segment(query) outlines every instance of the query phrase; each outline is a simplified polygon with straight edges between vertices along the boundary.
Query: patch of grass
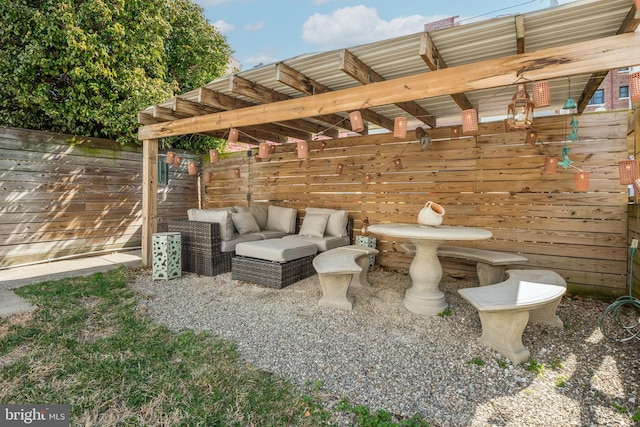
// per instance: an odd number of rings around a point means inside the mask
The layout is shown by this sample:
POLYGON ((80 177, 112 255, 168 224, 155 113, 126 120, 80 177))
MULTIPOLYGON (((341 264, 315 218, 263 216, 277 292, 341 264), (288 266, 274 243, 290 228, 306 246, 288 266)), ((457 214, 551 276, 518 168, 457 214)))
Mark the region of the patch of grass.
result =
POLYGON ((565 386, 566 384, 566 378, 564 375, 560 375, 555 379, 554 384, 557 388, 561 388, 565 386))
POLYGON ((369 407, 365 405, 360 405, 354 406, 350 405, 348 401, 344 399, 337 405, 336 409, 343 412, 354 413, 358 418, 358 426, 365 427, 429 427, 429 424, 423 418, 416 414, 411 418, 407 419, 402 419, 395 421, 393 416, 386 411, 381 409, 372 414, 369 407))
POLYGON ((624 414, 628 413, 628 409, 626 407, 616 404, 614 404, 614 407, 618 413, 624 414))
POLYGON ((475 357, 466 363, 473 364, 474 364, 478 366, 484 366, 485 364, 484 360, 482 358, 478 357, 475 357))
POLYGON ((533 358, 529 358, 529 359, 526 365, 524 366, 525 370, 538 374, 538 375, 544 372, 545 366, 546 365, 536 362, 533 358))
POLYGON ((508 364, 506 360, 502 359, 500 359, 496 358, 495 360, 498 366, 503 369, 507 369, 508 368, 508 364))
POLYGON ((565 330, 572 331, 576 331, 580 330, 580 326, 578 325, 574 325, 566 323, 564 323, 563 327, 565 330))
POLYGON ((40 308, 25 319, 12 318, 0 320, 0 403, 49 403, 70 404, 72 425, 116 425, 139 426, 157 425, 284 426, 327 426, 328 414, 313 397, 300 395, 294 385, 269 373, 261 371, 241 361, 236 346, 232 343, 216 339, 209 334, 186 331, 177 333, 153 322, 137 309, 135 294, 127 286, 131 271, 120 269, 85 277, 31 285, 15 291, 40 308))
POLYGON ((452 311, 450 308, 447 308, 441 312, 437 314, 440 317, 446 317, 451 316, 453 312, 452 311))
POLYGON ((635 413, 631 416, 631 420, 636 422, 640 422, 640 408, 638 408, 635 413))
POLYGON ((549 363, 549 368, 553 370, 557 370, 562 368, 562 361, 559 359, 555 359, 549 363))

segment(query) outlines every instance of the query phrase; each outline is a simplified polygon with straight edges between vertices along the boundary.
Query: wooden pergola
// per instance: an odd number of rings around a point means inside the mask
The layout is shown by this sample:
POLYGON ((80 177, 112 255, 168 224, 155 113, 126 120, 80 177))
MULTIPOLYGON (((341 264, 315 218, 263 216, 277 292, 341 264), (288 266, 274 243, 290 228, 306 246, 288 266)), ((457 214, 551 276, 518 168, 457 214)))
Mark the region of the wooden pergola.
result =
MULTIPOLYGON (((558 110, 571 91, 577 93, 578 112, 582 112, 610 69, 640 65, 640 35, 636 32, 640 19, 640 0, 583 0, 550 9, 423 33, 352 48, 299 57, 224 77, 187 93, 141 111, 139 135, 144 145, 142 258, 144 265, 151 265, 151 236, 157 229, 157 181, 158 139, 188 134, 202 134, 225 138, 229 128, 240 128, 249 142, 268 141, 285 142, 288 138, 309 139, 319 135, 337 137, 339 131, 351 131, 347 114, 352 111, 360 111, 367 125, 364 132, 393 130, 394 117, 409 116, 409 127, 430 127, 459 122, 460 111, 477 107, 480 119, 502 115, 515 90, 515 83, 548 80, 551 86, 552 102, 547 111, 558 110)), ((636 112, 635 121, 638 129, 640 119, 636 112)))

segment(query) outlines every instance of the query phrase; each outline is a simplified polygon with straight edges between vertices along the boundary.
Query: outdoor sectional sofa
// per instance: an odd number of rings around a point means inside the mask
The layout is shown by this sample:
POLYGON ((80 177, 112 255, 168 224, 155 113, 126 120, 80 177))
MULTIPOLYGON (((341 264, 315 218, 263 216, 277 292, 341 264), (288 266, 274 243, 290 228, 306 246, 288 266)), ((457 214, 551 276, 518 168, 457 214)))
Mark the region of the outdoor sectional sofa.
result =
POLYGON ((286 239, 303 243, 314 243, 320 252, 350 244, 353 232, 353 219, 349 218, 346 211, 330 209, 309 207, 305 209, 305 216, 298 230, 298 209, 269 205, 255 205, 250 207, 234 207, 214 209, 189 209, 187 220, 172 220, 168 222, 168 231, 181 233, 182 253, 182 270, 212 276, 231 271, 236 247, 239 243, 278 239, 286 239))

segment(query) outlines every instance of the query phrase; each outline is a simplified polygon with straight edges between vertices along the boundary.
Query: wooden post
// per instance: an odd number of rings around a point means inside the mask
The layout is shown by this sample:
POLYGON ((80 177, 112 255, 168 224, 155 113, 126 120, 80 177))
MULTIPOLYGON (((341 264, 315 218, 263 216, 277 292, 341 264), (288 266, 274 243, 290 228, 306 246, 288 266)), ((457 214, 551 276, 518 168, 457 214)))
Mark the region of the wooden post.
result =
POLYGON ((634 116, 633 130, 634 136, 634 149, 633 153, 635 158, 637 158, 637 154, 640 146, 640 101, 633 110, 634 116))
POLYGON ((157 230, 157 220, 158 204, 157 200, 158 182, 157 172, 158 154, 158 139, 143 140, 143 182, 142 205, 142 256, 141 263, 144 268, 152 266, 152 236, 157 230))

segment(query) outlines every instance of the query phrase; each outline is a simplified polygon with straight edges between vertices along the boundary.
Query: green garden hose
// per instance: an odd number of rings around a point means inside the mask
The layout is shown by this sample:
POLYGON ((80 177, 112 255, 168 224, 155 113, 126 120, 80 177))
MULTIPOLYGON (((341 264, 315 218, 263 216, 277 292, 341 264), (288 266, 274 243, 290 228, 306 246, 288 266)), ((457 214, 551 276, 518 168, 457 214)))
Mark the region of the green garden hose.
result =
POLYGON ((630 250, 629 285, 629 291, 628 295, 621 296, 606 309, 600 318, 599 325, 604 336, 613 341, 624 342, 634 339, 640 340, 640 300, 634 298, 632 293, 633 285, 633 263, 638 244, 638 240, 634 238, 630 250))

